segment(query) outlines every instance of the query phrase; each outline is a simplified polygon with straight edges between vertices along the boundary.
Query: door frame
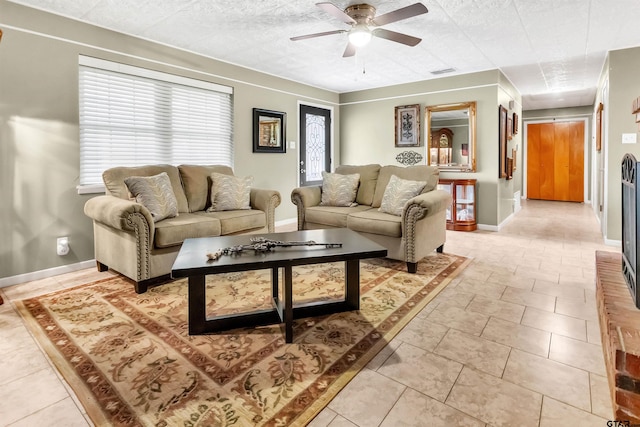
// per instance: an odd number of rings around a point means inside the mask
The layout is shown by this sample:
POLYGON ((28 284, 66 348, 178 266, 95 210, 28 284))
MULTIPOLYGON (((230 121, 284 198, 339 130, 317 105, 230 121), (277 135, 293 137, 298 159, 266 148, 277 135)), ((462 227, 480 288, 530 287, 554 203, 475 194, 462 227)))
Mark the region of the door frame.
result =
POLYGON ((563 122, 583 122, 584 130, 584 148, 583 163, 584 173, 583 179, 584 181, 583 186, 584 190, 583 199, 585 204, 591 203, 589 188, 590 188, 590 171, 593 173, 589 167, 589 160, 591 156, 589 149, 589 122, 588 117, 583 117, 551 118, 544 118, 527 120, 523 120, 523 136, 522 140, 523 148, 522 159, 523 169, 522 176, 523 198, 527 199, 528 195, 527 186, 528 185, 527 178, 528 144, 527 146, 528 132, 528 124, 535 124, 554 123, 563 122))
POLYGON ((307 106, 319 108, 327 110, 330 112, 330 133, 331 137, 330 146, 330 172, 333 172, 335 168, 334 154, 335 142, 335 130, 334 126, 335 120, 334 107, 325 104, 321 104, 298 100, 296 112, 297 118, 297 125, 298 129, 297 133, 298 139, 298 152, 296 166, 296 187, 301 187, 300 176, 300 162, 302 161, 301 156, 300 143, 302 139, 302 134, 303 130, 300 125, 301 120, 300 113, 300 106, 307 106))

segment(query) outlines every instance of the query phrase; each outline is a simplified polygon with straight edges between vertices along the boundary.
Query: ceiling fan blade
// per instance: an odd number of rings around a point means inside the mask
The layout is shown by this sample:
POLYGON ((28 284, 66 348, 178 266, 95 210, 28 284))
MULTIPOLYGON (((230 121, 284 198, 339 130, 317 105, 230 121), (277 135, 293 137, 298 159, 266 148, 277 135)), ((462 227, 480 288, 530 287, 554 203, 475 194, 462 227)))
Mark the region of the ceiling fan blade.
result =
POLYGON ((343 22, 349 24, 354 24, 357 22, 342 10, 333 4, 329 2, 321 2, 316 4, 316 6, 320 7, 322 10, 338 19, 343 22))
POLYGON ((374 18, 373 22, 376 26, 380 26, 405 19, 422 14, 427 13, 428 9, 421 3, 415 3, 415 4, 402 8, 396 10, 379 16, 374 18))
POLYGON ((355 55, 356 53, 356 46, 351 43, 348 43, 345 50, 343 54, 343 57, 351 57, 355 55))
POLYGON ((334 31, 330 31, 324 32, 311 34, 293 37, 290 38, 291 41, 296 41, 301 40, 318 37, 343 33, 348 31, 346 30, 332 30, 334 31))
POLYGON ((414 46, 421 42, 422 39, 405 34, 400 33, 384 29, 376 29, 372 31, 372 35, 381 38, 396 42, 410 46, 414 46))

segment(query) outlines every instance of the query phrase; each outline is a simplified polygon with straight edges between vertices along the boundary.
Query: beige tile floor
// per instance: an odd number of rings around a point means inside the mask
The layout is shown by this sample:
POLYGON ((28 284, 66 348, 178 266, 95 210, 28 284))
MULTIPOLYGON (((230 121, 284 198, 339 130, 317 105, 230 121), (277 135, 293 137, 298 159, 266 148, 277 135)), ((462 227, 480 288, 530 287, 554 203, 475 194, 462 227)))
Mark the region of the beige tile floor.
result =
MULTIPOLYGON (((472 257, 472 263, 354 378, 309 425, 314 427, 371 426, 557 426, 561 425, 604 426, 612 415, 595 307, 594 250, 619 251, 604 244, 596 219, 590 205, 556 202, 525 201, 521 211, 499 232, 447 232, 446 252, 472 257)), ((0 289, 7 302, 0 309, 0 426, 82 426, 91 425, 75 397, 28 332, 10 301, 90 281, 108 274, 90 269, 0 289)))

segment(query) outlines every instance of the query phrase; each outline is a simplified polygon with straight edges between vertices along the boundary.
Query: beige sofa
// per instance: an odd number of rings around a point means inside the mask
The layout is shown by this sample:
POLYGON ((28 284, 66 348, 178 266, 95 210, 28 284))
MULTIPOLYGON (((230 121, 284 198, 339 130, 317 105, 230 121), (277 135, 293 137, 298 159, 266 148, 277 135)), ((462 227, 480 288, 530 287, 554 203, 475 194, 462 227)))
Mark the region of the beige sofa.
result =
POLYGON ((345 227, 355 231, 388 248, 388 258, 405 261, 409 272, 416 273, 418 261, 434 250, 442 252, 446 237, 446 210, 452 201, 450 193, 437 189, 439 170, 435 167, 421 165, 408 167, 390 166, 382 166, 375 164, 359 166, 339 166, 335 172, 342 175, 356 174, 360 175, 358 188, 354 206, 326 206, 320 205, 322 198, 322 186, 304 187, 294 189, 291 195, 291 201, 297 206, 298 230, 334 227, 345 227), (401 210, 401 216, 379 211, 385 190, 393 174, 404 180, 423 181, 427 183, 421 193, 408 201, 401 210))
POLYGON ((107 195, 94 197, 86 202, 83 212, 93 220, 95 257, 99 271, 104 271, 110 267, 134 281, 136 293, 144 293, 149 284, 167 279, 182 243, 187 238, 208 237, 222 235, 274 232, 274 210, 282 202, 278 191, 250 188, 250 209, 207 212, 207 208, 211 206, 211 173, 215 172, 227 175, 233 175, 232 169, 226 166, 181 165, 177 167, 169 165, 152 165, 139 167, 116 167, 102 173, 107 195), (149 209, 132 199, 125 178, 155 176, 166 171, 177 202, 178 215, 154 222, 149 209))

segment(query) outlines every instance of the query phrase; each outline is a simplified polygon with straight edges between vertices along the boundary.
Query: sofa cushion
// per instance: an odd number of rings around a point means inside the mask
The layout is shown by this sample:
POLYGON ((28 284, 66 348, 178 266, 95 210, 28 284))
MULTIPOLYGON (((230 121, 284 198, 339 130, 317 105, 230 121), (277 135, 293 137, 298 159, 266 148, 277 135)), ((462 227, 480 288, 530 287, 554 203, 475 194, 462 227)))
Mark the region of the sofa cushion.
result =
POLYGON ((177 167, 170 165, 146 165, 148 166, 130 167, 116 167, 105 170, 102 175, 105 186, 106 193, 122 199, 132 199, 131 195, 124 181, 125 178, 136 176, 151 176, 160 174, 162 172, 166 172, 170 179, 172 188, 178 204, 178 212, 188 212, 188 206, 187 201, 177 167))
POLYGON ((371 209, 370 206, 359 205, 352 207, 317 206, 307 208, 305 211, 305 222, 320 224, 333 227, 340 227, 342 228, 347 227, 347 216, 350 214, 371 209))
POLYGON ((156 248, 161 248, 179 245, 187 238, 210 237, 221 235, 221 226, 220 221, 215 218, 197 215, 188 213, 184 213, 177 217, 164 219, 155 224, 155 232, 154 243, 156 248))
POLYGON ((422 191, 424 193, 434 190, 437 186, 439 174, 438 168, 434 166, 418 165, 406 167, 394 166, 390 165, 381 167, 375 190, 373 201, 371 206, 378 208, 380 207, 385 190, 392 175, 395 175, 399 178, 407 180, 420 181, 425 181, 427 183, 422 191))
POLYGON ((350 214, 347 219, 347 227, 354 231, 394 237, 402 237, 402 232, 401 217, 381 212, 373 208, 368 210, 350 214))
POLYGON ((233 210, 231 211, 205 212, 197 212, 193 214, 209 218, 214 218, 220 222, 221 228, 221 235, 226 235, 250 231, 256 229, 263 228, 267 226, 266 216, 265 212, 258 210, 233 210))
POLYGON ((129 177, 124 180, 125 184, 137 202, 146 207, 149 211, 155 223, 163 219, 174 217, 178 215, 177 201, 172 189, 170 179, 165 171, 160 174, 148 177, 129 177))
POLYGON ((355 198, 356 203, 363 205, 371 205, 373 200, 376 184, 381 166, 378 164, 371 164, 367 165, 343 165, 336 168, 335 172, 343 175, 359 173, 360 177, 360 182, 357 193, 356 200, 355 198))
POLYGON ((211 206, 206 210, 209 212, 251 209, 250 202, 251 185, 253 184, 253 176, 241 178, 224 174, 213 172, 210 177, 212 183, 211 192, 211 206))
POLYGON ((385 190, 379 211, 390 214, 400 216, 406 203, 411 199, 421 193, 427 181, 420 181, 404 180, 394 175, 392 175, 385 190))
POLYGON ((355 202, 360 176, 359 174, 354 174, 346 175, 322 171, 323 182, 322 187, 321 200, 320 205, 325 206, 351 206, 355 202))
POLYGON ((211 182, 210 175, 214 172, 229 175, 233 175, 233 171, 231 167, 220 165, 181 165, 177 167, 184 186, 184 192, 188 205, 188 212, 202 211, 211 206, 210 194, 211 188, 211 182))

